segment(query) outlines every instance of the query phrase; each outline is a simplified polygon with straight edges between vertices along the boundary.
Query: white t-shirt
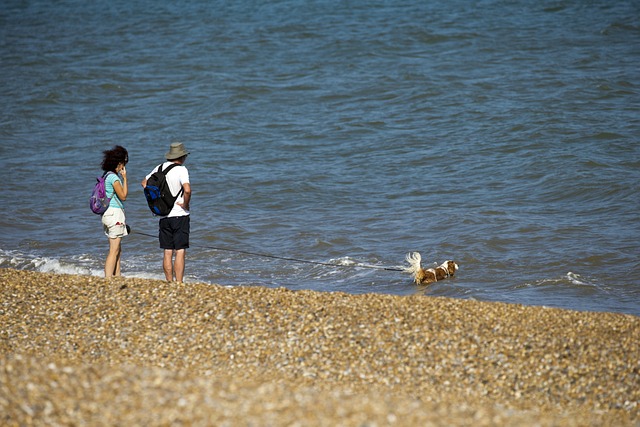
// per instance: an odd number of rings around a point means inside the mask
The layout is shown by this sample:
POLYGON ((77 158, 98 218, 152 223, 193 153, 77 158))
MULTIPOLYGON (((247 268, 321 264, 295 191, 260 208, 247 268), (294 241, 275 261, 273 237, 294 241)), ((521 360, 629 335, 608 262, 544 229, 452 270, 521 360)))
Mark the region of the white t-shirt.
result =
MULTIPOLYGON (((178 165, 170 170, 166 175, 167 183, 172 194, 174 197, 180 190, 184 184, 190 184, 188 171, 186 167, 181 165, 178 165)), ((167 217, 175 217, 189 215, 189 211, 182 208, 178 203, 183 203, 184 199, 182 193, 176 200, 176 202, 167 217)), ((168 161, 162 164, 162 169, 163 171, 173 164, 173 162, 168 161)), ((151 175, 158 170, 158 165, 146 176, 147 181, 151 175)))

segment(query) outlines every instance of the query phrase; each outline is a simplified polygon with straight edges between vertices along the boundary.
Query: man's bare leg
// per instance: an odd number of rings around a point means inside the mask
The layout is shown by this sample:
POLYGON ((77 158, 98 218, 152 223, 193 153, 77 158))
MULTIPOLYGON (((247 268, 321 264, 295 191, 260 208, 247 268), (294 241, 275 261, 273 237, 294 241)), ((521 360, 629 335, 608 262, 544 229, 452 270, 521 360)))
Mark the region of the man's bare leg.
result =
POLYGON ((186 249, 180 249, 175 251, 174 271, 177 282, 183 282, 185 267, 186 249))
POLYGON ((170 282, 171 281, 173 281, 173 252, 175 252, 171 249, 165 249, 164 251, 163 264, 163 268, 165 275, 166 280, 170 282))

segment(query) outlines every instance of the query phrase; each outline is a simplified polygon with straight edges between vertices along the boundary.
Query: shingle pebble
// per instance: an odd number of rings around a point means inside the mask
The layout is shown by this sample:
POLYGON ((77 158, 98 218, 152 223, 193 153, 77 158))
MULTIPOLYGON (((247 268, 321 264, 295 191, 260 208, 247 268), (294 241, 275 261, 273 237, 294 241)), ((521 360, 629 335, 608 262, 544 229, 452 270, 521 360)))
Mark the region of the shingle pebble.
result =
POLYGON ((0 425, 136 425, 299 426, 332 425, 356 426, 417 425, 539 426, 640 425, 640 318, 624 314, 583 312, 517 305, 416 296, 360 295, 252 287, 228 287, 196 283, 182 284, 131 278, 107 279, 0 269, 0 425))

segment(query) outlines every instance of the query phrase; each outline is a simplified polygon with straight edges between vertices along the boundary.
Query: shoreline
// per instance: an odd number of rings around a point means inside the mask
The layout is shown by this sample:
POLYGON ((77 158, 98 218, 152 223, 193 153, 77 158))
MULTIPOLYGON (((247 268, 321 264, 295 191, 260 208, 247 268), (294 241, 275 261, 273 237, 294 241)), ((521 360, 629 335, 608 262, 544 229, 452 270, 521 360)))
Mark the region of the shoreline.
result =
POLYGON ((311 425, 636 425, 640 420, 640 317, 625 314, 575 311, 561 309, 422 296, 361 295, 253 287, 227 287, 199 283, 179 284, 156 280, 127 278, 112 279, 0 269, 0 415, 4 425, 80 424, 311 425))

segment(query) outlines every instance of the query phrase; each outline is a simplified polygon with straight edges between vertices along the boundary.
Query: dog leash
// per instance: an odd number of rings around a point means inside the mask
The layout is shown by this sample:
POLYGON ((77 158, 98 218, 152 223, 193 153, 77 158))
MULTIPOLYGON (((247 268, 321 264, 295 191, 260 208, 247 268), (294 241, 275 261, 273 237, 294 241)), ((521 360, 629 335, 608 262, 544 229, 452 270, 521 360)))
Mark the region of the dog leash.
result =
MULTIPOLYGON (((236 249, 225 248, 212 246, 198 246, 202 248, 220 251, 239 253, 247 255, 295 262, 325 266, 338 267, 367 268, 388 271, 397 271, 401 272, 405 270, 398 267, 388 267, 363 264, 343 265, 339 264, 315 261, 305 260, 295 258, 278 256, 269 254, 259 253, 236 249)), ((153 238, 158 237, 153 235, 137 231, 132 231, 128 234, 138 234, 144 236, 153 238)))

